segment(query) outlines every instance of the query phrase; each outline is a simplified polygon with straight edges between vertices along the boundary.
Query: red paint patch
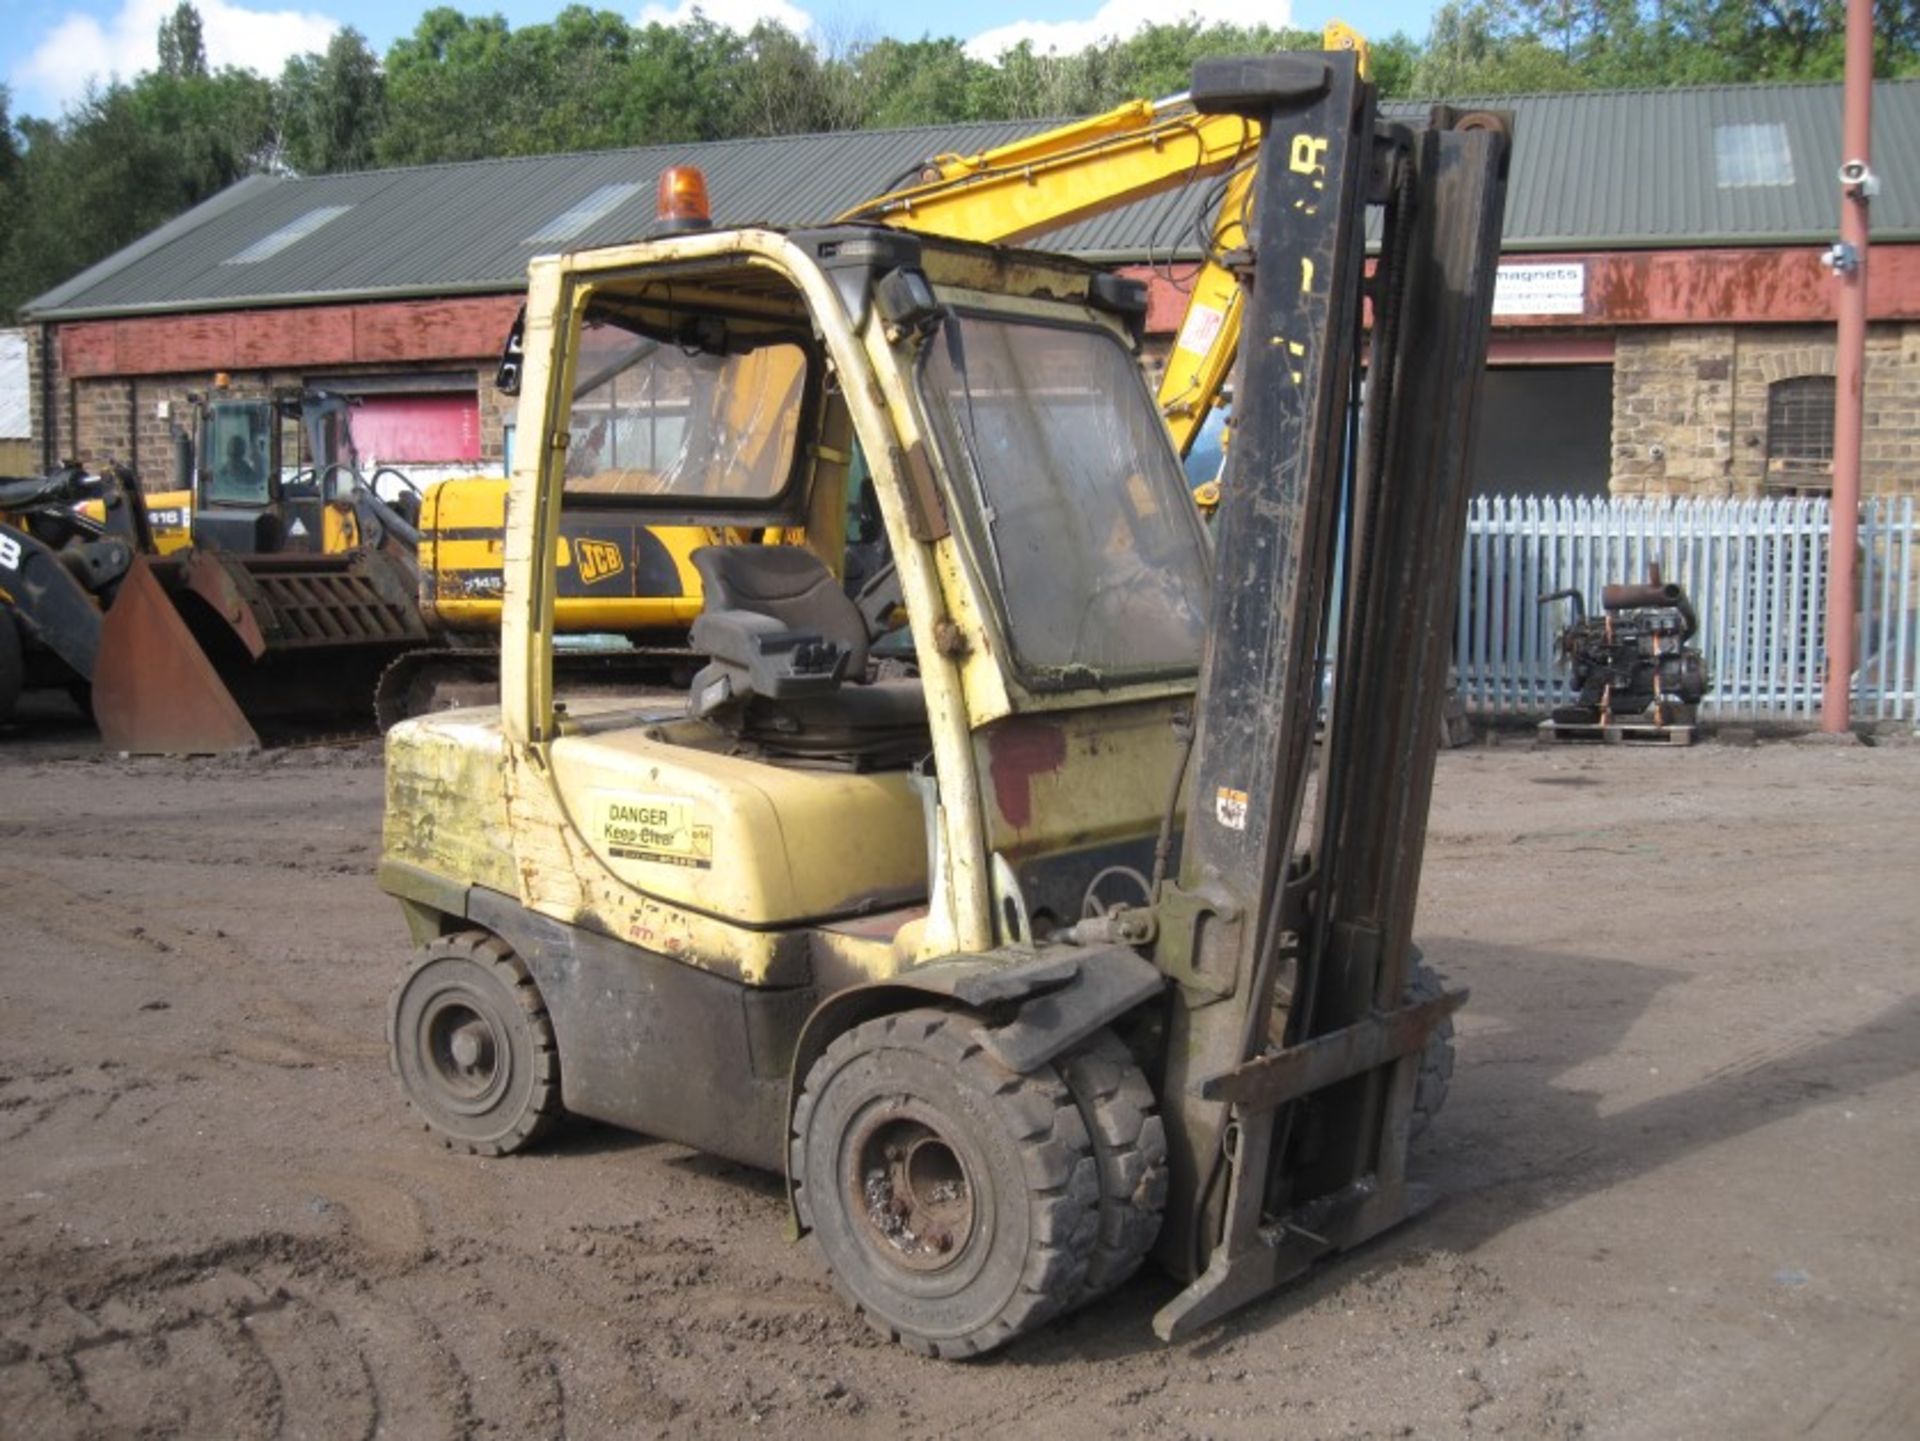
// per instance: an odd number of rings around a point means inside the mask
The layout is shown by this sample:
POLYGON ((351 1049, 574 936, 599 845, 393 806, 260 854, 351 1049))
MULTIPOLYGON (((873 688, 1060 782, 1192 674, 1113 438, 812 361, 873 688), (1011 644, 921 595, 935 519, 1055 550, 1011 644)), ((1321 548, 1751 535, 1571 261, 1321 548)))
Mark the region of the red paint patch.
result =
POLYGON ((1066 733, 1058 726, 1044 721, 1013 719, 998 726, 988 737, 989 769, 998 808, 1006 821, 1016 829, 1024 829, 1032 819, 1032 782, 1035 776, 1058 771, 1067 757, 1066 733))

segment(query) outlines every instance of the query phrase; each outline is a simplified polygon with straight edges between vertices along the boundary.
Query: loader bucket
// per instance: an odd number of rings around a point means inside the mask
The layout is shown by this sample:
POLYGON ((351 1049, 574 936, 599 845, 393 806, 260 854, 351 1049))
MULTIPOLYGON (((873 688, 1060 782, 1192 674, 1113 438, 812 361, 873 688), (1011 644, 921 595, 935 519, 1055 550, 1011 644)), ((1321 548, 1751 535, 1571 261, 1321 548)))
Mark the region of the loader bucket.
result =
POLYGON ((92 681, 92 709, 106 748, 137 753, 202 754, 259 748, 258 736, 143 557, 135 558, 104 618, 98 657, 92 681))

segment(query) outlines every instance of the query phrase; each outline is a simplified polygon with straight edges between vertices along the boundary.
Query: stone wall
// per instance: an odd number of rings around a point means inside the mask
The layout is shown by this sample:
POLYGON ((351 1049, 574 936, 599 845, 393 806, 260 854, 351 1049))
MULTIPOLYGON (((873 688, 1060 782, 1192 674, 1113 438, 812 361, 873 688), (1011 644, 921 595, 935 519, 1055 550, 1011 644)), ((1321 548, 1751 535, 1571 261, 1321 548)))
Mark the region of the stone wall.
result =
MULTIPOLYGON (((1747 496, 1763 493, 1766 483, 1768 387, 1777 380, 1834 373, 1834 340, 1831 326, 1707 326, 1703 327, 1623 329, 1615 336, 1611 490, 1616 494, 1747 496)), ((1920 491, 1920 323, 1873 325, 1868 336, 1862 487, 1865 493, 1920 491)))
POLYGON ((43 344, 44 326, 24 326, 28 341, 29 398, 31 428, 33 437, 33 458, 28 469, 33 473, 42 473, 50 469, 57 458, 55 442, 57 438, 51 433, 45 405, 46 394, 43 378, 43 344))

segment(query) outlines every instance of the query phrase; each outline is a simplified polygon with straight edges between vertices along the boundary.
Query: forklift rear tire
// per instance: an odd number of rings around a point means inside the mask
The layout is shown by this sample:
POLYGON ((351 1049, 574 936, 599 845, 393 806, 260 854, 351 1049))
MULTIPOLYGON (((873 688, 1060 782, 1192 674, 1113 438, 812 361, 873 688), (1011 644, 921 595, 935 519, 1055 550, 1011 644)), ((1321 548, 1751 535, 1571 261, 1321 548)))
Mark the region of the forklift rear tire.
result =
POLYGON ((1079 1302, 1098 1238, 1100 1187, 1092 1142, 1075 1097, 1051 1064, 1023 1076, 1002 1068, 970 1037, 977 1023, 965 1015, 922 1009, 869 1021, 836 1038, 807 1074, 794 1116, 790 1160, 800 1224, 811 1230, 839 1289, 875 1329, 921 1354, 951 1359, 984 1354, 1079 1302))
POLYGON ((502 941, 484 932, 470 931, 438 938, 422 948, 412 970, 396 990, 391 1003, 389 1033, 392 1065, 408 1098, 427 1126, 451 1148, 494 1157, 523 1149, 547 1131, 562 1112, 557 1047, 544 1003, 521 961, 502 941))
POLYGON ((1082 1299, 1093 1299, 1117 1287, 1137 1271, 1157 1240, 1167 1196, 1168 1166, 1166 1134, 1151 1085, 1123 1041, 1104 1029, 1059 1063, 1062 1074, 1079 1107, 1092 1141, 1100 1184, 1098 1232, 1082 1289, 1082 1299))

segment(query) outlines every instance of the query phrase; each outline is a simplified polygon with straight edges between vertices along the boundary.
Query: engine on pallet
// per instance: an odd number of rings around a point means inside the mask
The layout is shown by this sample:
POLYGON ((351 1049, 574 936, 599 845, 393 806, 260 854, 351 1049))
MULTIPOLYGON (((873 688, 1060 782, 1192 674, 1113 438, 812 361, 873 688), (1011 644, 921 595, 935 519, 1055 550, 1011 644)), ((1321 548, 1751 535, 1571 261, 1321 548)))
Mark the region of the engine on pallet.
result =
POLYGON ((1559 637, 1558 649, 1570 667, 1576 698, 1572 704, 1556 707, 1544 728, 1566 736, 1585 734, 1597 739, 1688 740, 1697 705, 1710 685, 1702 653, 1686 644, 1698 630, 1697 616, 1682 586, 1663 581, 1658 565, 1652 565, 1645 584, 1616 584, 1603 587, 1600 614, 1589 614, 1578 590, 1561 590, 1539 597, 1542 604, 1570 600, 1574 617, 1559 637))

